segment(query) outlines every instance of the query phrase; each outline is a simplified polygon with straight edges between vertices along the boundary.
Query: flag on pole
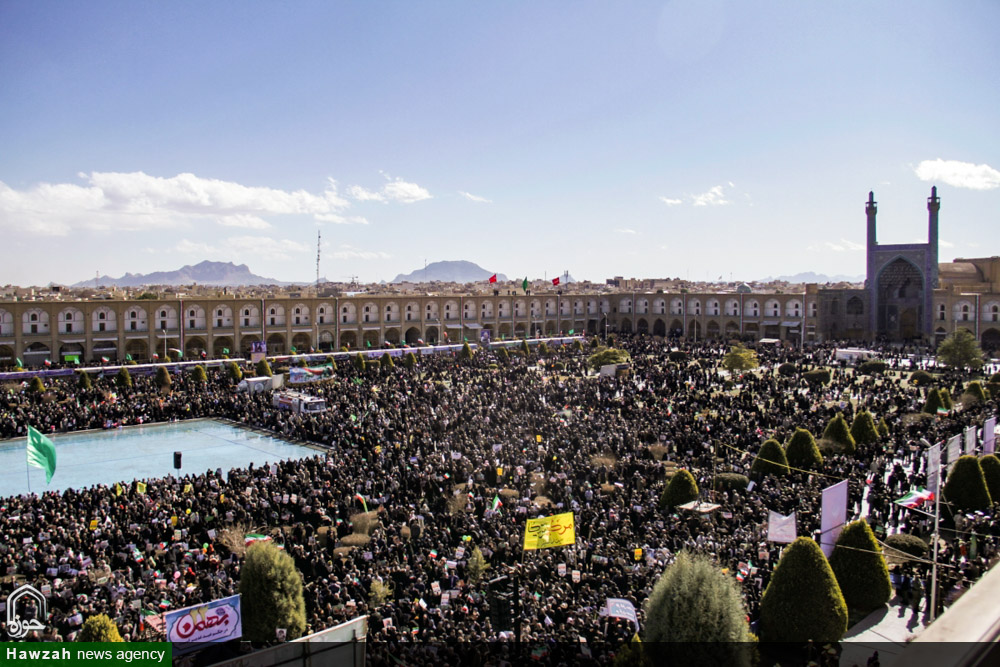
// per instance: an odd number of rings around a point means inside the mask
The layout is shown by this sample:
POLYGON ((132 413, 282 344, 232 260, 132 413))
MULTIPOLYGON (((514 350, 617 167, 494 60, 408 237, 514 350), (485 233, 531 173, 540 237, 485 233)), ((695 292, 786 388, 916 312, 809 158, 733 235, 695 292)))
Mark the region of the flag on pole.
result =
POLYGON ((46 367, 50 367, 52 364, 51 360, 49 359, 45 359, 44 362, 43 362, 46 367))
POLYGON ((491 511, 499 511, 499 509, 502 505, 502 502, 497 494, 495 496, 491 504, 491 511))
POLYGON ((19 358, 17 358, 15 359, 16 363, 16 367, 19 368, 23 368, 23 363, 21 359, 19 358))
POLYGON ((558 276, 554 278, 553 277, 552 282, 553 286, 558 286, 560 283, 560 279, 558 276))
POLYGON ((133 361, 132 355, 130 354, 126 354, 125 356, 125 360, 130 362, 133 361))
POLYGON ((360 501, 361 502, 365 512, 368 512, 368 509, 367 504, 364 497, 360 494, 355 494, 354 498, 360 501))
POLYGON ((245 535, 245 546, 249 546, 255 542, 265 542, 273 540, 271 537, 266 535, 250 533, 245 535))
POLYGON ((137 482, 136 485, 136 489, 137 493, 141 494, 145 494, 146 492, 147 487, 146 483, 142 482, 137 482))
POLYGON ((116 482, 115 487, 115 493, 116 497, 122 495, 123 491, 123 490, 120 483, 116 482))
POLYGON ((528 282, 527 277, 525 277, 522 283, 522 289, 526 292, 528 288, 528 282))
POLYGON ((27 463, 32 466, 40 468, 44 470, 46 474, 46 483, 49 484, 56 468, 56 453, 54 443, 48 438, 34 428, 28 425, 27 448, 27 463))
POLYGON ((224 355, 228 355, 230 353, 230 349, 228 348, 223 348, 222 350, 222 354, 224 355))
POLYGON ((925 502, 934 499, 934 493, 921 486, 916 489, 912 490, 902 497, 893 502, 907 508, 916 508, 925 502))
POLYGON ((495 273, 489 278, 488 282, 492 284, 497 282, 497 274, 495 273))
POLYGON ((159 355, 157 353, 153 353, 152 355, 152 359, 154 360, 158 360, 159 359, 159 355))
POLYGON ((108 357, 104 356, 101 357, 101 362, 104 363, 109 363, 110 359, 108 357))

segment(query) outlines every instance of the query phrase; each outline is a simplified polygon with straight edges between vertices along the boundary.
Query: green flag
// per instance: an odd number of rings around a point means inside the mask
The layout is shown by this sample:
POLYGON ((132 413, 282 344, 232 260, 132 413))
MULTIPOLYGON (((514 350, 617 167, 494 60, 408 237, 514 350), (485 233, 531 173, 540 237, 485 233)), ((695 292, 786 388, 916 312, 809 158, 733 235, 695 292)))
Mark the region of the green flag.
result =
POLYGON ((125 359, 127 361, 133 361, 131 354, 126 354, 125 359))
POLYGON ((19 358, 17 358, 15 359, 16 363, 16 367, 19 368, 23 368, 23 363, 21 359, 19 358))
POLYGON ((526 292, 528 288, 528 281, 526 277, 525 278, 522 283, 522 289, 526 292))
POLYGON ((223 348, 222 352, 224 356, 225 355, 228 355, 230 352, 229 348, 223 348))
POLYGON ((570 329, 568 333, 569 335, 573 335, 575 331, 574 329, 570 329))
POLYGON ((55 447, 52 441, 34 428, 28 425, 27 456, 27 464, 46 470, 46 483, 49 484, 56 468, 56 454, 55 447))

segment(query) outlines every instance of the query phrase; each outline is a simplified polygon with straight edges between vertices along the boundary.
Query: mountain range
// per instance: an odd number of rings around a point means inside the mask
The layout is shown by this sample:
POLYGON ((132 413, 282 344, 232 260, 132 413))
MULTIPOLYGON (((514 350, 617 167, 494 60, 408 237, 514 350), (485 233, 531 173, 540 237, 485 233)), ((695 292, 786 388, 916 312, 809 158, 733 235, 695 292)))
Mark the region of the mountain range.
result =
MULTIPOLYGON (((119 278, 113 278, 109 276, 100 276, 96 282, 101 286, 136 287, 147 285, 185 285, 195 283, 202 285, 223 286, 254 285, 286 285, 293 284, 253 274, 246 264, 236 265, 230 262, 203 261, 194 265, 186 265, 175 271, 160 271, 147 274, 139 274, 127 273, 119 278)), ((95 287, 94 278, 76 283, 71 287, 95 287)))
MULTIPOLYGON (((407 274, 399 274, 390 282, 394 283, 411 282, 430 282, 434 281, 460 283, 485 282, 495 273, 483 268, 472 262, 466 261, 439 261, 429 264, 424 268, 417 269, 407 274)), ((497 273, 497 282, 506 282, 508 279, 506 275, 497 273)))

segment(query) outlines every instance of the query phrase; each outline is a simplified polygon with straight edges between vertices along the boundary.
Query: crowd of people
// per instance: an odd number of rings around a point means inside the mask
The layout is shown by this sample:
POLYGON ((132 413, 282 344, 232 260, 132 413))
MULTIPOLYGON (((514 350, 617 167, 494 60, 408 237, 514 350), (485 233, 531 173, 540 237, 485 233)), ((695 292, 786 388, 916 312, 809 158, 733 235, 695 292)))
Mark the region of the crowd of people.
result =
MULTIPOLYGON (((886 376, 863 376, 835 358, 835 346, 758 346, 759 369, 731 377, 720 369, 728 345, 711 341, 694 343, 637 336, 617 341, 632 354, 631 372, 618 377, 587 373, 588 346, 567 345, 542 356, 479 351, 471 360, 429 355, 412 368, 371 366, 363 373, 344 363, 334 376, 305 389, 326 399, 327 412, 307 416, 274 408, 267 393, 237 393, 226 370, 210 371, 206 384, 180 374, 165 392, 152 377, 136 377, 127 392, 106 377, 81 390, 74 379, 52 382, 41 395, 16 387, 0 399, 0 438, 23 437, 29 424, 46 434, 195 418, 223 419, 310 443, 320 450, 315 457, 203 473, 113 484, 2 498, 0 516, 0 567, 5 595, 25 581, 46 593, 50 615, 47 632, 33 640, 73 639, 88 615, 108 613, 127 640, 156 636, 159 613, 238 593, 243 552, 224 536, 263 532, 283 545, 304 577, 308 633, 369 614, 369 641, 395 644, 521 641, 577 647, 626 641, 637 632, 630 621, 601 613, 609 597, 631 600, 643 625, 642 606, 663 570, 681 549, 707 553, 732 574, 747 568, 741 583, 749 623, 757 628, 761 598, 783 546, 766 541, 768 512, 796 513, 798 535, 818 535, 821 489, 845 478, 850 482, 849 516, 866 518, 879 535, 907 531, 927 538, 931 528, 924 517, 891 502, 922 481, 920 438, 934 443, 996 414, 997 401, 972 404, 941 418, 907 419, 922 408, 924 391, 905 382, 908 372, 934 357, 929 350, 876 349, 891 367, 886 376), (818 435, 839 411, 849 420, 862 407, 887 423, 890 435, 851 454, 828 454, 820 473, 793 472, 784 478, 753 476, 753 487, 718 489, 719 473, 747 474, 764 439, 787 440, 797 427, 818 435), (668 470, 686 468, 720 508, 706 514, 660 508, 668 470), (576 546, 523 551, 526 519, 564 512, 575 515, 576 546), (514 629, 495 627, 498 591, 484 582, 505 575, 519 621, 514 629), (807 384, 800 373, 812 367, 831 367, 832 381, 821 388, 807 384), (490 567, 477 582, 469 564, 476 548, 490 567), (781 363, 795 364, 798 373, 786 377, 774 371, 781 363), (373 601, 373 582, 390 592, 373 601)), ((972 517, 944 533, 942 599, 947 604, 989 567, 1000 544, 1000 521, 991 513, 972 517), (974 533, 976 549, 965 547, 974 533)), ((921 562, 898 571, 909 597, 929 597, 929 566, 921 562)))

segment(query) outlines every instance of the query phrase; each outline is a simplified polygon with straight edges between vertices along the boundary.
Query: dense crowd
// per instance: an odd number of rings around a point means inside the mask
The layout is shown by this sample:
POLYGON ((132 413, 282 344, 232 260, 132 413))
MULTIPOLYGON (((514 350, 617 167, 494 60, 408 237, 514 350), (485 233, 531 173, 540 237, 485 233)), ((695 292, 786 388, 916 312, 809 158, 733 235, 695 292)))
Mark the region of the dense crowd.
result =
MULTIPOLYGON (((147 615, 237 593, 242 559, 224 533, 270 532, 294 559, 305 583, 308 633, 369 613, 369 640, 392 642, 473 642, 507 638, 492 623, 485 583, 469 583, 469 556, 478 547, 490 566, 483 580, 507 574, 516 591, 522 641, 612 643, 635 634, 630 622, 600 614, 607 598, 626 598, 639 610, 666 565, 683 549, 711 554, 733 574, 745 563, 750 571, 741 582, 749 622, 756 628, 760 600, 782 547, 766 541, 767 512, 797 513, 798 535, 818 535, 821 490, 840 479, 850 480, 849 515, 866 517, 880 536, 897 531, 928 536, 928 519, 891 502, 925 480, 919 439, 936 442, 996 413, 996 402, 972 405, 943 418, 904 419, 923 405, 923 391, 904 382, 905 373, 933 358, 928 350, 887 347, 878 351, 891 367, 886 377, 860 376, 835 358, 833 344, 804 348, 757 346, 761 368, 732 378, 719 370, 725 345, 634 337, 618 342, 632 354, 632 373, 618 378, 586 374, 586 351, 568 345, 543 358, 480 352, 471 360, 424 355, 414 369, 373 367, 363 373, 343 364, 334 378, 306 388, 327 400, 328 411, 307 417, 274 408, 267 394, 237 393, 225 371, 211 372, 205 385, 179 374, 166 392, 150 377, 137 377, 128 392, 106 377, 83 391, 72 381, 53 383, 42 396, 18 387, 0 399, 0 437, 23 437, 29 424, 48 434, 211 416, 308 442, 322 450, 313 458, 148 480, 143 494, 134 482, 0 499, 0 571, 5 595, 25 581, 49 594, 50 628, 40 639, 71 639, 87 615, 108 613, 128 640, 156 632, 147 615), (712 492, 718 473, 747 473, 764 439, 786 440, 798 426, 818 435, 839 411, 850 420, 860 406, 887 422, 891 434, 875 445, 825 457, 822 473, 756 478, 752 488, 712 492), (701 490, 722 507, 708 514, 662 510, 659 503, 670 464, 692 471, 701 490), (571 511, 575 515, 576 546, 524 552, 522 546, 526 518, 571 511), (831 384, 819 388, 773 371, 784 362, 833 368, 831 384), (358 494, 376 514, 365 517, 367 539, 351 541, 361 509, 358 494), (373 581, 392 590, 387 602, 370 603, 373 581), (671 348, 686 350, 688 361, 669 361, 671 348)), ((970 517, 944 533, 942 599, 948 603, 992 564, 1000 540, 1000 524, 992 513, 970 517)), ((931 595, 926 564, 898 571, 909 597, 931 595)))

